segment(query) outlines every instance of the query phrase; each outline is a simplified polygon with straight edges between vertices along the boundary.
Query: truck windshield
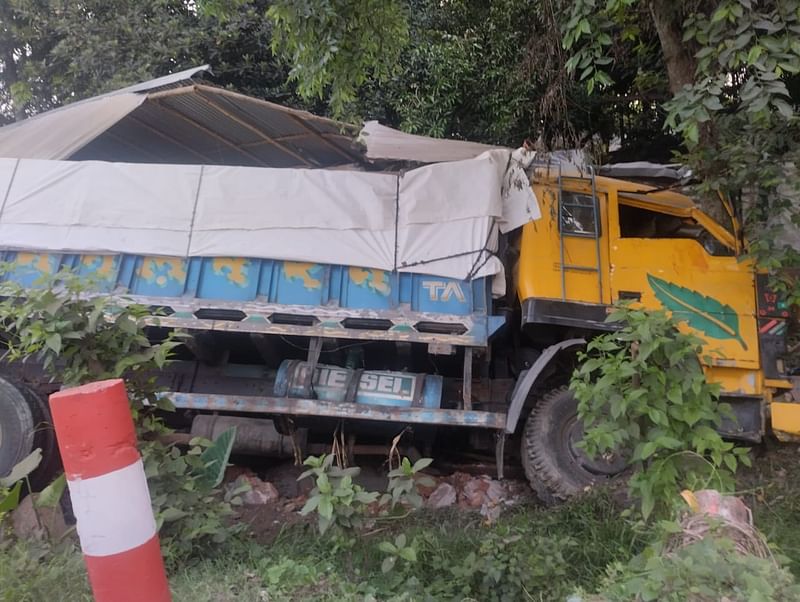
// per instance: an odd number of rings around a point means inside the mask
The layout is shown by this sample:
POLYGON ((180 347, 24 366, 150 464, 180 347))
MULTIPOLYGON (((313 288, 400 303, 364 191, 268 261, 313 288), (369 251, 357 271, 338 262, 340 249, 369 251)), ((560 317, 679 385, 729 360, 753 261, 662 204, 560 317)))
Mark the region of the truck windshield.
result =
POLYGON ((619 212, 620 232, 622 238, 663 238, 696 240, 711 256, 733 256, 734 252, 708 232, 705 228, 690 217, 682 217, 670 215, 636 207, 625 205, 623 199, 620 199, 619 212))

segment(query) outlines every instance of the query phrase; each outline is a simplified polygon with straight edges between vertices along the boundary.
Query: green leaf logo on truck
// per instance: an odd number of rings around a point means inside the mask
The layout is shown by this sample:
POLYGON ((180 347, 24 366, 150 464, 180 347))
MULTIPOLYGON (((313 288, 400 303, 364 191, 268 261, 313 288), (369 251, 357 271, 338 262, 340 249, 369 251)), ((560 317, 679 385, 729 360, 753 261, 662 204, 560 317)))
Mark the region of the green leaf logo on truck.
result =
POLYGON ((747 351, 747 346, 740 333, 738 316, 733 308, 715 299, 648 274, 648 281, 657 298, 665 308, 671 311, 677 320, 686 321, 689 326, 712 338, 721 339, 734 339, 742 345, 743 349, 747 351))

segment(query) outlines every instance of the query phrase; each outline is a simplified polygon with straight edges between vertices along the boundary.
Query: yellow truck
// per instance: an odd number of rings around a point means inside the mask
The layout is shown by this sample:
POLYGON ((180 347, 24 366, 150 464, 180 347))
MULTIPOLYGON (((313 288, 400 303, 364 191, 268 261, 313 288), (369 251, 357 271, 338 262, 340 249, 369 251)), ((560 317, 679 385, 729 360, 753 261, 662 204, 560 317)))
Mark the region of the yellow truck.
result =
MULTIPOLYGON (((393 437, 425 454, 469 451, 502 464, 520 459, 531 482, 544 499, 561 499, 624 469, 624 458, 587 458, 576 444, 582 436, 575 400, 566 388, 578 353, 590 338, 614 328, 605 321, 610 307, 623 299, 670 311, 707 342, 707 378, 719 383, 737 418, 721 428, 728 436, 758 442, 771 429, 780 439, 800 436, 800 403, 795 402, 783 362, 789 309, 744 256, 744 243, 732 211, 725 224, 718 223, 662 176, 634 166, 584 170, 554 161, 514 165, 518 153, 477 144, 412 136, 369 122, 361 132, 367 151, 352 146, 355 128, 196 82, 191 71, 91 99, 0 129, 0 259, 15 267, 1 275, 28 290, 44 275, 68 268, 100 286, 100 294, 115 292, 154 310, 151 323, 190 334, 175 360, 159 377, 177 411, 169 422, 196 435, 211 436, 237 425, 235 451, 292 458, 330 448, 331 432, 342 434, 349 454, 384 453, 393 437), (114 120, 98 118, 114 108, 114 120)), ((47 393, 58 387, 33 363, 0 366, 0 477, 36 446, 52 457, 55 444, 47 428, 47 393)))

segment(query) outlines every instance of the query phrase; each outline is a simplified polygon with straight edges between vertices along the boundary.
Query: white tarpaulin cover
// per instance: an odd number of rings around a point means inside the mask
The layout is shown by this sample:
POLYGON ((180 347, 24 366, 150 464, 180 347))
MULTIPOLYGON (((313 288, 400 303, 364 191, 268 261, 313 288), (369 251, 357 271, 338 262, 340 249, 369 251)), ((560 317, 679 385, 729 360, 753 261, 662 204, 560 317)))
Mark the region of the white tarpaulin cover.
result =
POLYGON ((469 141, 436 138, 425 136, 410 134, 385 126, 376 121, 368 121, 364 125, 359 135, 360 140, 366 148, 366 158, 374 160, 389 160, 408 161, 420 163, 433 163, 464 160, 474 158, 486 152, 503 148, 469 141))
POLYGON ((185 165, 171 165, 0 159, 0 249, 96 253, 123 253, 174 256, 239 256, 350 265, 388 270, 408 271, 461 279, 502 273, 502 263, 492 254, 497 248, 498 231, 507 232, 541 216, 518 153, 495 149, 473 159, 425 166, 403 173, 185 165))

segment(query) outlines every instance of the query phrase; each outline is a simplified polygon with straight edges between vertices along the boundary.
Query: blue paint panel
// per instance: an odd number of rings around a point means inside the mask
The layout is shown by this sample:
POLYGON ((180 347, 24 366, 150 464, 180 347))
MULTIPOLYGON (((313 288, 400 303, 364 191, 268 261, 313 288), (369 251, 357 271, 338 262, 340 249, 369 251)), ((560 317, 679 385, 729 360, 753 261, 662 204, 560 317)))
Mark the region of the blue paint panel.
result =
POLYGON ((400 283, 399 287, 399 304, 411 305, 413 293, 413 275, 408 273, 399 274, 400 283))
POLYGON ((318 264, 304 264, 289 262, 278 262, 278 270, 273 271, 273 277, 276 281, 273 285, 274 295, 270 299, 278 304, 293 305, 306 305, 313 306, 324 305, 326 300, 324 293, 324 283, 329 280, 325 272, 330 271, 331 267, 318 264))
POLYGON ((344 286, 343 305, 349 308, 358 309, 389 309, 393 306, 392 301, 393 297, 392 292, 397 286, 397 275, 381 270, 377 270, 354 268, 344 268, 342 279, 344 286))
POLYGON ((135 274, 135 256, 123 255, 121 258, 118 276, 118 280, 117 285, 124 290, 131 290, 133 281, 135 274))
POLYGON ((117 255, 111 256, 89 255, 80 256, 78 255, 72 255, 65 259, 64 264, 68 265, 82 277, 86 279, 92 286, 104 291, 110 291, 115 288, 120 276, 121 256, 117 255))
POLYGON ((251 301, 255 299, 258 291, 261 265, 258 260, 244 259, 230 259, 204 258, 198 279, 197 294, 198 298, 232 301, 251 301))
POLYGON ((470 283, 463 281, 434 276, 413 275, 414 284, 413 285, 412 308, 418 311, 424 312, 443 313, 457 315, 469 315, 472 311, 473 290, 470 283))
POLYGON ((12 263, 14 267, 2 278, 15 282, 23 287, 34 288, 38 286, 44 276, 55 273, 59 270, 62 259, 62 254, 42 253, 21 253, 7 252, 3 260, 12 263))
POLYGON ((178 297, 183 295, 185 288, 188 264, 187 259, 152 257, 138 257, 131 289, 132 294, 157 297, 178 297))

